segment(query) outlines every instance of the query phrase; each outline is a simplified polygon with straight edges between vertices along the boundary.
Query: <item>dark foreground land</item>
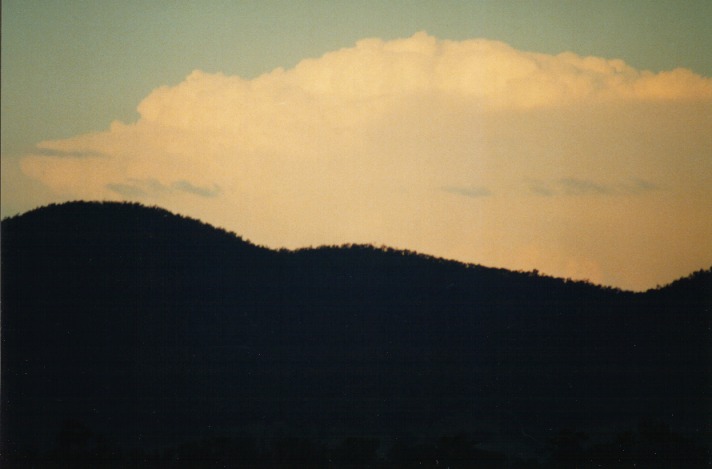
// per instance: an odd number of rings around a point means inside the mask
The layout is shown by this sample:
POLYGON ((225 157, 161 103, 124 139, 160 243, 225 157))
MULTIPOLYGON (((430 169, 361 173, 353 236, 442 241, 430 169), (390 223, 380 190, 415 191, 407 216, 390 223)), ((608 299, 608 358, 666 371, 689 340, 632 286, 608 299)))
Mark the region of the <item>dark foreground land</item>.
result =
POLYGON ((635 293, 527 273, 462 264, 403 251, 367 246, 326 247, 296 251, 274 251, 255 246, 232 234, 156 208, 110 203, 73 203, 43 208, 2 221, 2 398, 0 464, 8 467, 709 467, 712 432, 712 270, 701 271, 657 290, 635 293))

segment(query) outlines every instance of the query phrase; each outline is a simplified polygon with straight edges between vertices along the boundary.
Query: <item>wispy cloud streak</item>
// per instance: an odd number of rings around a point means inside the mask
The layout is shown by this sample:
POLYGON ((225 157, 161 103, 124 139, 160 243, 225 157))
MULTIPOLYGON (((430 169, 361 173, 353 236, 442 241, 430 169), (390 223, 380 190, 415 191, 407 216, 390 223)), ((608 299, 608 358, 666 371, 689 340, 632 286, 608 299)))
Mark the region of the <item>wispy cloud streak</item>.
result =
POLYGON ((492 195, 492 192, 486 188, 482 187, 443 187, 442 190, 449 193, 463 196, 473 198, 488 197, 492 195))

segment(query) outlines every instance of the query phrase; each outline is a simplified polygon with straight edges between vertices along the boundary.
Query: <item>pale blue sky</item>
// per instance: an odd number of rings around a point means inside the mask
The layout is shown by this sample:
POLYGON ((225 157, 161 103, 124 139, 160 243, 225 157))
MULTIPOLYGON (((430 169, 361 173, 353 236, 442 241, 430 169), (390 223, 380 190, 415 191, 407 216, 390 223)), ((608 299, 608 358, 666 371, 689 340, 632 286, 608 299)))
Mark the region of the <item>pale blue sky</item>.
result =
POLYGON ((348 46, 365 37, 395 38, 408 37, 421 29, 441 39, 489 38, 503 41, 519 49, 548 53, 567 51, 610 58, 621 58, 633 67, 656 71, 684 66, 704 76, 712 76, 712 4, 709 0, 656 0, 428 1, 179 1, 88 1, 6 0, 2 2, 2 156, 14 157, 41 140, 68 137, 82 132, 104 130, 112 120, 134 121, 138 102, 154 88, 178 83, 194 69, 238 75, 248 79, 281 66, 287 69, 303 59, 348 46))

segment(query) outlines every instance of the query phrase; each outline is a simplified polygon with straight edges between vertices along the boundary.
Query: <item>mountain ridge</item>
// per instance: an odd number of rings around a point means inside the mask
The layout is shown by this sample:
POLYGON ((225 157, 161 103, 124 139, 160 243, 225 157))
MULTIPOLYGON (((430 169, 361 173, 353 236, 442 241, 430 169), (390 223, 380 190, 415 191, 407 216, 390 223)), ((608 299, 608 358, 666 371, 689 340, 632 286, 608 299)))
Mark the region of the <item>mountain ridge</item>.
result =
POLYGON ((389 442, 408 434, 422 438, 466 431, 493 448, 536 452, 551 435, 548 429, 579 428, 589 432, 606 431, 649 417, 666 421, 676 430, 703 441, 710 435, 710 339, 712 270, 699 272, 657 290, 635 293, 528 273, 471 265, 393 249, 361 245, 274 251, 251 243, 230 232, 160 209, 120 203, 70 203, 36 210, 2 221, 3 446, 14 455, 31 446, 48 447, 66 419, 76 419, 124 446, 154 448, 215 435, 259 434, 310 435, 315 439, 355 436, 389 442))
POLYGON ((335 250, 353 248, 370 249, 413 256, 441 263, 452 263, 459 264, 467 268, 477 268, 514 274, 522 274, 558 280, 567 283, 589 284, 599 288, 624 292, 641 293, 665 288, 676 282, 682 281, 695 274, 702 274, 712 270, 712 266, 708 269, 700 269, 686 276, 675 279, 666 284, 648 288, 642 291, 629 290, 609 285, 594 283, 587 279, 564 278, 542 273, 537 268, 530 271, 516 270, 500 267, 485 266, 477 263, 466 262, 405 249, 394 248, 384 245, 377 245, 365 243, 347 243, 335 245, 324 245, 304 247, 294 249, 280 248, 272 248, 258 244, 244 238, 235 232, 203 221, 199 219, 174 213, 159 206, 147 206, 137 202, 91 201, 76 200, 62 203, 53 203, 35 208, 25 212, 7 217, 2 220, 2 224, 11 224, 16 220, 29 218, 55 210, 63 211, 67 209, 92 207, 120 207, 153 211, 155 216, 168 217, 175 217, 186 222, 193 222, 207 230, 211 229, 227 238, 231 237, 249 246, 274 252, 285 253, 296 253, 320 250, 335 250))

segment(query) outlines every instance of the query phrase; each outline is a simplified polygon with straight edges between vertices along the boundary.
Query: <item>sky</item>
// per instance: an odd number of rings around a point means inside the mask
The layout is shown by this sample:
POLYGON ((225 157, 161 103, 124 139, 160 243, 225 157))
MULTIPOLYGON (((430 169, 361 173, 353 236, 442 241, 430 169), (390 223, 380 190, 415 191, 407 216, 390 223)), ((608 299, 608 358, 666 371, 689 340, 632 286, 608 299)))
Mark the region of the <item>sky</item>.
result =
POLYGON ((386 245, 488 266, 539 272, 637 290, 654 287, 712 265, 712 44, 712 1, 683 1, 321 1, 33 1, 2 1, 2 160, 1 210, 4 217, 63 200, 129 200, 155 205, 226 228, 260 245, 291 248, 348 243, 386 245))

